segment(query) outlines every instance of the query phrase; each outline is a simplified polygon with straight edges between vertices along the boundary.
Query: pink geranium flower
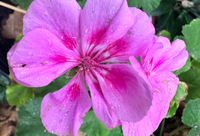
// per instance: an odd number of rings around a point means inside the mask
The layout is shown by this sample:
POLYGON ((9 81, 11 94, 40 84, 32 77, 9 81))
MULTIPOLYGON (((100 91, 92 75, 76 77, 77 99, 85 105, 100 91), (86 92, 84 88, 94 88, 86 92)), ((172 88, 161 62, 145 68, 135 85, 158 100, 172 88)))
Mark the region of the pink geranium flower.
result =
POLYGON ((133 67, 147 82, 152 85, 153 89, 153 98, 152 105, 149 110, 146 116, 141 120, 137 122, 122 122, 122 126, 124 134, 124 136, 148 136, 152 134, 158 127, 163 118, 166 116, 169 106, 170 102, 174 96, 176 92, 179 80, 171 71, 179 69, 185 64, 188 57, 188 53, 185 48, 185 43, 181 40, 176 40, 171 44, 167 38, 161 37, 154 37, 154 41, 150 45, 150 46, 142 56, 141 54, 141 60, 140 65, 134 57, 130 57, 130 60, 133 67))
POLYGON ((126 0, 88 0, 83 11, 75 0, 34 0, 30 6, 24 18, 24 27, 23 32, 24 36, 21 41, 12 47, 7 56, 11 75, 17 82, 25 86, 32 87, 39 87, 48 85, 53 80, 66 72, 72 68, 77 68, 77 73, 73 79, 65 86, 56 92, 47 94, 42 101, 41 110, 41 116, 43 124, 49 132, 62 136, 69 134, 75 136, 83 122, 83 118, 85 114, 92 106, 97 118, 105 124, 108 129, 116 127, 120 125, 122 121, 135 122, 140 120, 146 115, 148 110, 151 105, 152 97, 152 93, 148 84, 130 65, 126 64, 129 60, 129 56, 138 56, 146 49, 149 42, 153 39, 154 29, 147 15, 138 9, 134 8, 128 8, 126 0), (90 89, 91 100, 86 85, 86 81, 90 89))

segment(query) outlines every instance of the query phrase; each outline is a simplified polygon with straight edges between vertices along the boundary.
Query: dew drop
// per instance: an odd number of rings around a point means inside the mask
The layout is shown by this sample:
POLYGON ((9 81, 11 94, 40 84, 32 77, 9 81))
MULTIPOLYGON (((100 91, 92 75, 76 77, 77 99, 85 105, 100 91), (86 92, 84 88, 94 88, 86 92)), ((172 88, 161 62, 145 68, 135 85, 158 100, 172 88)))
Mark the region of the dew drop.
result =
POLYGON ((88 31, 88 29, 86 29, 85 32, 86 34, 88 31))
POLYGON ((197 131, 198 127, 196 124, 193 128, 194 128, 195 131, 196 129, 197 131))
POLYGON ((24 71, 21 72, 22 75, 27 73, 24 71))

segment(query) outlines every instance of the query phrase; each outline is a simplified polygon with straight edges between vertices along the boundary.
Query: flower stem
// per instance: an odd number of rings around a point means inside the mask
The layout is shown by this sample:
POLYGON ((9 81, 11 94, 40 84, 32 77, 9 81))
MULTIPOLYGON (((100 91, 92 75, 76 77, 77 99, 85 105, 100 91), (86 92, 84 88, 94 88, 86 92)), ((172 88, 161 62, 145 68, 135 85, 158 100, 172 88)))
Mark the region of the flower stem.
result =
POLYGON ((165 117, 162 121, 161 128, 159 134, 159 136, 162 136, 164 127, 165 121, 165 117))
POLYGON ((0 5, 7 8, 20 12, 25 14, 27 12, 25 10, 21 9, 6 3, 0 1, 0 5))
POLYGON ((187 128, 191 128, 192 127, 185 125, 183 125, 179 127, 170 132, 168 136, 172 136, 179 131, 187 128))

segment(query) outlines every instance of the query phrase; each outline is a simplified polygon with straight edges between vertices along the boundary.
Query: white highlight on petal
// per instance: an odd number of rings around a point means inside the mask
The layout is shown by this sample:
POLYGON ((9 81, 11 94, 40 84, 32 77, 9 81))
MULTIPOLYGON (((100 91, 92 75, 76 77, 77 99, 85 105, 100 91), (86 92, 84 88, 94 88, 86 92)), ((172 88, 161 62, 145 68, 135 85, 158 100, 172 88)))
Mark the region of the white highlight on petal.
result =
POLYGON ((104 53, 103 56, 106 58, 110 56, 110 53, 108 51, 104 53))

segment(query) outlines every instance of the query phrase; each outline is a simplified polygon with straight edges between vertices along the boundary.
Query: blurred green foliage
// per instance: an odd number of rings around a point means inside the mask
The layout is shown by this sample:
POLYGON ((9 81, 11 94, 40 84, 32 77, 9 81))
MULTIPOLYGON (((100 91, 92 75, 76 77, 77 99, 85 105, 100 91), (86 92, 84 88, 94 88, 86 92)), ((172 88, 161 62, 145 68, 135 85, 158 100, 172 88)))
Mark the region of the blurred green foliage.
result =
POLYGON ((175 95, 170 103, 168 112, 166 116, 166 118, 169 118, 175 115, 177 109, 178 109, 180 101, 184 100, 187 94, 187 86, 184 82, 180 82, 178 85, 177 90, 175 95))
POLYGON ((10 80, 6 75, 5 73, 4 75, 4 72, 0 70, 0 102, 2 102, 6 100, 6 94, 5 96, 6 87, 10 84, 10 80))
MULTIPOLYGON (((171 39, 174 39, 177 35, 181 35, 182 27, 183 25, 188 24, 194 19, 200 17, 200 11, 196 10, 198 9, 192 6, 191 8, 188 4, 188 7, 184 7, 181 1, 171 0, 162 0, 157 8, 150 12, 149 15, 155 16, 159 16, 159 20, 157 24, 156 22, 155 29, 156 27, 156 33, 160 32, 158 31, 166 30, 170 32, 171 34, 171 39)), ((199 1, 195 1, 196 3, 199 1)), ((193 1, 194 0, 190 1, 193 2, 193 1)))
POLYGON ((185 108, 183 112, 182 121, 183 123, 191 127, 192 127, 192 128, 187 136, 196 136, 200 135, 200 115, 199 117, 200 113, 200 98, 199 98, 195 100, 191 100, 187 103, 185 108))
POLYGON ((141 8, 142 6, 143 11, 148 12, 152 11, 153 9, 157 8, 160 2, 160 0, 127 0, 128 4, 130 7, 134 7, 141 8))
POLYGON ((118 127, 114 129, 110 130, 106 129, 104 124, 99 121, 96 117, 93 111, 88 111, 90 112, 87 112, 85 117, 84 118, 84 123, 82 124, 80 129, 81 131, 86 133, 87 135, 88 136, 123 136, 121 129, 121 128, 118 127))
POLYGON ((24 87, 24 86, 17 84, 13 85, 11 85, 7 87, 6 94, 7 101, 10 103, 8 104, 15 105, 18 107, 23 106, 26 101, 27 100, 34 97, 34 95, 33 88, 24 87))
POLYGON ((30 99, 25 103, 25 105, 20 108, 18 112, 20 120, 20 121, 17 126, 17 135, 20 136, 56 136, 54 135, 49 133, 44 127, 41 121, 40 114, 40 109, 41 105, 42 97, 36 97, 38 98, 30 99))

